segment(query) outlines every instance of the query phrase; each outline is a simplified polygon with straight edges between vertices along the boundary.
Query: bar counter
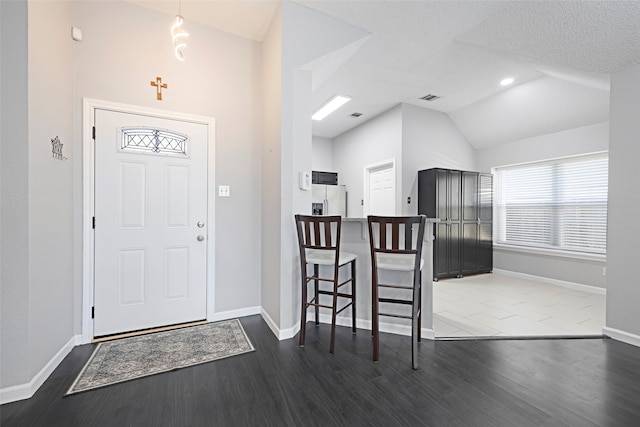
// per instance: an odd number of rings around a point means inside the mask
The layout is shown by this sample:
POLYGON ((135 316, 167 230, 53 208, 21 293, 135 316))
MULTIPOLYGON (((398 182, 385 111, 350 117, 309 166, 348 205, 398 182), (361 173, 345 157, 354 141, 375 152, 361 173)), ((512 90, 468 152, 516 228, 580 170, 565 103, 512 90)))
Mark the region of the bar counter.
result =
MULTIPOLYGON (((371 329, 371 315, 372 311, 371 302, 371 261, 368 232, 367 218, 343 218, 341 232, 341 250, 352 253, 357 255, 356 268, 356 305, 357 325, 359 329, 371 329)), ((433 255, 434 224, 440 220, 427 218, 424 237, 423 252, 424 265, 422 271, 422 337, 428 339, 434 339, 433 320, 432 288, 433 282, 433 269, 432 265, 433 255)), ((380 331, 404 335, 411 335, 410 320, 385 317, 380 317, 380 331)), ((405 284, 410 284, 412 279, 411 273, 386 271, 380 271, 380 280, 405 284)), ((351 326, 351 310, 346 310, 338 315, 337 324, 345 326, 351 326)), ((392 310, 384 308, 386 312, 395 311, 409 314, 410 306, 400 307, 396 306, 392 310)), ((328 310, 321 310, 321 322, 330 324, 330 316, 328 310)), ((402 294, 398 291, 389 290, 388 296, 395 296, 406 297, 408 293, 402 294)), ((347 273, 348 267, 341 267, 341 278, 347 273)), ((323 276, 331 273, 321 267, 320 271, 323 276)), ((308 319, 313 318, 310 311, 308 319)))

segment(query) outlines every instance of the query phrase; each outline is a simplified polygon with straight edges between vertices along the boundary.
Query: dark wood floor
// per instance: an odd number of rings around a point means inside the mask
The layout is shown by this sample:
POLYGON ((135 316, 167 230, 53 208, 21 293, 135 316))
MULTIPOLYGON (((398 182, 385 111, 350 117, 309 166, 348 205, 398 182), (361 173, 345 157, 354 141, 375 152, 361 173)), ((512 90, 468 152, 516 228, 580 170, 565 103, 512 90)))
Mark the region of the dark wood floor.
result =
POLYGON ((411 370, 410 338, 382 333, 380 363, 371 363, 371 332, 362 329, 353 337, 348 328, 338 328, 335 355, 329 355, 329 326, 307 327, 307 345, 300 349, 295 339, 278 342, 259 315, 240 319, 255 348, 255 352, 66 397, 62 397, 92 352, 92 344, 75 348, 31 399, 4 405, 1 409, 1 426, 392 426, 640 426, 640 348, 608 339, 422 341, 420 349, 420 370, 411 370))

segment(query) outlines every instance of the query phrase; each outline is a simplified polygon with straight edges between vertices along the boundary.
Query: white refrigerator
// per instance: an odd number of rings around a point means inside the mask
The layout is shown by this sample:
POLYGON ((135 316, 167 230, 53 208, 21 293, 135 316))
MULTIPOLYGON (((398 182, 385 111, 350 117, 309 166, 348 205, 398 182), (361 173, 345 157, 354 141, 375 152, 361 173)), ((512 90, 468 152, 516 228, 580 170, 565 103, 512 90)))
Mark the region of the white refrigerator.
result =
POLYGON ((342 185, 332 185, 312 184, 312 215, 341 215, 342 217, 346 217, 346 186, 342 185))

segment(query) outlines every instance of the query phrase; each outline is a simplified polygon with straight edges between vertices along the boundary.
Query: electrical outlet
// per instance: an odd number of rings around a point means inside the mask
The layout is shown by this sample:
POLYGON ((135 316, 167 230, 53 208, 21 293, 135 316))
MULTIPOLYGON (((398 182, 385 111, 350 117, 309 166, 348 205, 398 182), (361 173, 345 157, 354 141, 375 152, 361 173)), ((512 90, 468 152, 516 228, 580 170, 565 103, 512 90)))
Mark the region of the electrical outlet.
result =
POLYGON ((605 276, 606 276, 607 270, 606 266, 605 268, 604 266, 602 269, 602 275, 605 276))

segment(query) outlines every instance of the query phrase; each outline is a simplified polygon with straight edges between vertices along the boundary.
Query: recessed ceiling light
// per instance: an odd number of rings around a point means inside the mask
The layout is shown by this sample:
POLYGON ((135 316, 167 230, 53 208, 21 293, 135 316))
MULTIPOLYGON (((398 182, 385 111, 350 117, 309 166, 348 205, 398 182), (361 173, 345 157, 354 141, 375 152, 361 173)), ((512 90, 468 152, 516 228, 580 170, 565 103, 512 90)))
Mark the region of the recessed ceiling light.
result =
POLYGON ((311 116, 313 120, 320 121, 343 105, 347 102, 351 100, 351 97, 346 96, 342 95, 335 95, 311 116))
POLYGON ((513 83, 514 81, 514 79, 512 78, 505 78, 499 83, 503 86, 507 86, 513 83))

